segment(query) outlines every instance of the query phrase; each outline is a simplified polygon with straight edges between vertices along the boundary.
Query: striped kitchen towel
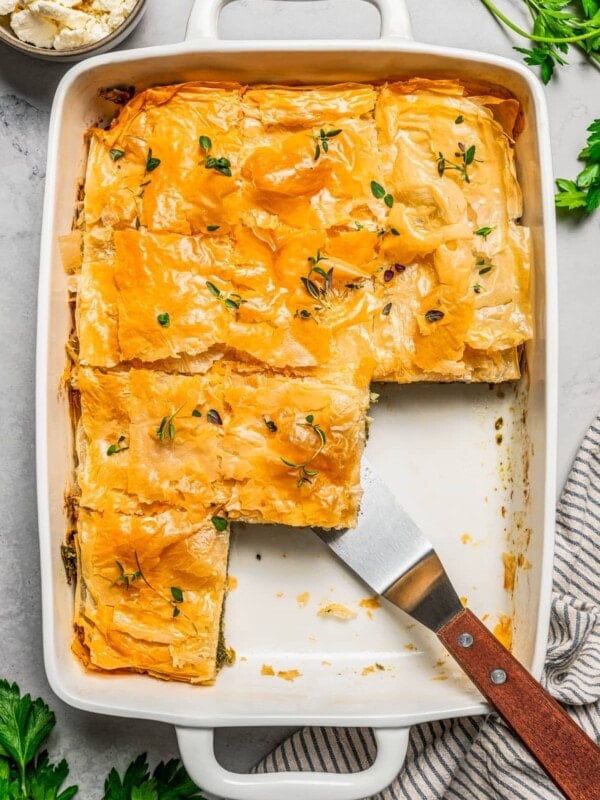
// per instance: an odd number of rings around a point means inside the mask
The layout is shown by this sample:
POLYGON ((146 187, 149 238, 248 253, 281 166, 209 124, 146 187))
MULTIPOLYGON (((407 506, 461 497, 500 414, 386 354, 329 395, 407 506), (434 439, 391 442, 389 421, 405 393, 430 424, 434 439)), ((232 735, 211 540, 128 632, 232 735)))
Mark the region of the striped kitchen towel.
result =
MULTIPOLYGON (((552 607, 547 655, 542 682, 590 736, 600 743, 600 415, 589 430, 576 457, 558 505, 552 607)), ((370 800, 555 800, 563 796, 496 714, 486 716, 439 721, 414 727, 411 732, 408 754, 401 772, 390 786, 370 800)), ((282 743, 257 766, 257 772, 300 770, 351 772, 366 768, 373 761, 376 748, 370 729, 304 728, 282 743)))

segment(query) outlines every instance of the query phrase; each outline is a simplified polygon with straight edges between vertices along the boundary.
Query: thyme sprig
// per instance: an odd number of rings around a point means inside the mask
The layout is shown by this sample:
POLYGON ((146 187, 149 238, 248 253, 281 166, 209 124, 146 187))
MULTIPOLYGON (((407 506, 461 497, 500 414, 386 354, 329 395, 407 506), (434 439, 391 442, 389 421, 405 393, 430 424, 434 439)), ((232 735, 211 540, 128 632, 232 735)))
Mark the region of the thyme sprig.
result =
MULTIPOLYGON (((165 595, 157 589, 149 582, 142 569, 137 551, 134 550, 134 557, 136 568, 134 571, 128 573, 119 561, 115 560, 119 574, 114 584, 122 583, 127 592, 135 581, 140 580, 155 594, 172 608, 172 617, 178 617, 181 613, 180 604, 184 602, 184 594, 181 588, 174 586, 170 586, 170 597, 165 595)), ((188 617, 186 617, 191 624, 197 634, 197 628, 193 621, 188 617)))
POLYGON ((314 161, 318 160, 321 154, 321 151, 327 153, 329 149, 329 140, 338 136, 342 131, 342 129, 335 129, 328 131, 326 131, 321 127, 319 134, 312 136, 316 143, 314 154, 314 161))
POLYGON ((307 468, 317 457, 322 451, 326 443, 326 435, 319 424, 314 422, 314 415, 311 414, 305 417, 305 422, 300 424, 304 427, 310 428, 317 436, 319 440, 319 445, 317 449, 309 459, 300 463, 293 462, 280 457, 282 462, 287 466, 298 471, 297 487, 299 488, 306 484, 312 484, 314 478, 319 474, 317 470, 307 468))
POLYGON ((140 569, 133 571, 129 573, 126 572, 122 564, 116 559, 115 562, 119 571, 119 575, 114 583, 122 583, 125 587, 128 591, 131 585, 131 584, 142 577, 140 569))
POLYGON ((441 178, 447 170, 455 170, 459 171, 461 178, 469 184, 470 180, 468 169, 475 161, 481 163, 480 160, 475 158, 476 150, 476 146, 472 145, 468 147, 463 142, 458 142, 457 146, 457 150, 453 155, 461 160, 458 164, 451 161, 444 156, 442 152, 438 152, 437 163, 437 170, 441 178))
POLYGON ((181 410, 184 407, 185 403, 180 406, 171 414, 162 418, 160 423, 156 430, 157 436, 161 442, 168 440, 173 441, 175 438, 176 430, 174 420, 176 416, 181 410))
MULTIPOLYGON (((326 271, 326 270, 319 266, 320 262, 326 260, 327 256, 318 249, 317 255, 308 257, 310 267, 306 276, 302 276, 300 279, 306 291, 312 298, 326 307, 330 307, 329 300, 329 295, 332 287, 333 275, 333 267, 326 271), (324 283, 320 286, 312 278, 313 273, 319 276, 324 283)), ((316 306, 315 311, 323 310, 321 306, 316 306)), ((300 312, 299 316, 306 318, 306 314, 300 312)))
POLYGON ((228 177, 232 177, 231 167, 231 163, 229 159, 225 157, 217 157, 210 155, 213 146, 210 137, 203 135, 199 137, 199 143, 200 147, 205 153, 204 162, 203 162, 206 169, 212 169, 220 174, 228 177))
POLYGON ((206 281, 206 286, 214 297, 220 300, 227 309, 238 311, 241 305, 248 301, 244 299, 238 293, 228 293, 226 294, 219 289, 215 284, 209 281, 206 281))

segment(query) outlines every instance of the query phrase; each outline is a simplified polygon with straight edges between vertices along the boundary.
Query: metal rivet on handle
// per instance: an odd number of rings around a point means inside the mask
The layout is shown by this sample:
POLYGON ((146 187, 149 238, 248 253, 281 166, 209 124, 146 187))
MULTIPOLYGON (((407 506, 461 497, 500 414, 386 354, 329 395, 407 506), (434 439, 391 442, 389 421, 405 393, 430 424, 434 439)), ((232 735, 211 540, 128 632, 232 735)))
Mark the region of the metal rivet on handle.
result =
POLYGON ((458 636, 458 642, 461 647, 466 648, 471 647, 474 641, 473 636, 469 633, 464 632, 458 636))
POLYGON ((503 669, 497 668, 490 671, 490 677, 492 682, 497 685, 500 685, 505 683, 507 679, 507 674, 503 669))

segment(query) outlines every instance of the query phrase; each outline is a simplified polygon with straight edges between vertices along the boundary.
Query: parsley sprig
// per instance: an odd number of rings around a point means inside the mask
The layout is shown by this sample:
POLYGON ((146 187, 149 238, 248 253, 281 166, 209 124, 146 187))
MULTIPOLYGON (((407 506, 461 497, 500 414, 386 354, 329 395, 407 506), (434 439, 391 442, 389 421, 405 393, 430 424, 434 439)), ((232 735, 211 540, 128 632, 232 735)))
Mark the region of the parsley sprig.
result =
POLYGON ((556 65, 562 66, 568 64, 562 56, 568 52, 570 46, 577 46, 593 61, 600 62, 600 4, 599 0, 524 0, 525 5, 531 16, 532 21, 531 30, 525 30, 510 19, 490 0, 480 0, 496 18, 515 33, 531 41, 534 46, 530 49, 515 47, 523 56, 527 64, 540 66, 542 81, 547 84, 551 79, 556 65))
POLYGON ((69 771, 65 759, 56 765, 51 763, 46 752, 36 755, 40 747, 55 726, 55 715, 41 699, 32 700, 29 694, 22 696, 16 683, 11 685, 5 680, 0 680, 0 797, 7 800, 22 800, 26 798, 42 798, 46 800, 69 800, 78 792, 78 787, 72 786, 60 791, 69 771))
POLYGON ((575 181, 560 178, 555 181, 559 190, 555 197, 556 206, 570 210, 582 209, 588 214, 600 206, 600 119, 595 119, 587 129, 590 134, 587 139, 586 147, 579 154, 579 159, 585 162, 585 167, 577 176, 575 181))
MULTIPOLYGON (((19 687, 4 680, 0 680, 0 799, 5 800, 71 800, 78 792, 78 786, 62 787, 69 775, 69 767, 65 759, 56 764, 51 762, 47 752, 37 753, 55 726, 55 715, 40 697, 34 700, 27 694, 22 696, 19 687)), ((143 753, 129 765, 122 776, 113 768, 105 780, 102 800, 205 800, 199 788, 193 783, 179 760, 162 761, 151 774, 146 757, 143 753)))
POLYGON ((300 424, 311 429, 317 436, 319 440, 319 446, 309 459, 300 463, 293 462, 282 457, 281 460, 286 466, 298 470, 298 474, 297 487, 299 488, 306 484, 312 484, 314 478, 319 474, 317 470, 307 468, 317 457, 322 451, 326 443, 326 435, 319 424, 314 422, 314 415, 311 414, 305 417, 305 422, 300 424))
POLYGON ((184 768, 178 760, 171 760, 166 763, 160 762, 151 775, 145 754, 142 754, 128 766, 122 777, 115 768, 111 769, 104 785, 104 795, 102 800, 204 800, 197 786, 192 782, 184 768))

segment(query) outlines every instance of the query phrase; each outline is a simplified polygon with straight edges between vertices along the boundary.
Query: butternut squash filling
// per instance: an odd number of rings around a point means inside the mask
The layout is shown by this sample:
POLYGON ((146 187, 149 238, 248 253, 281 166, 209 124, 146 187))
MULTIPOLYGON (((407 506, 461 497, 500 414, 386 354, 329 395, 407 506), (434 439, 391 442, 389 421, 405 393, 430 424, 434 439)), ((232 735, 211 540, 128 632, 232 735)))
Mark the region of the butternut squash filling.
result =
POLYGON ((529 295, 530 232, 519 223, 523 210, 512 147, 521 116, 516 100, 454 81, 415 79, 391 84, 296 87, 193 83, 146 89, 126 104, 108 129, 92 128, 83 202, 78 221, 79 260, 73 237, 63 245, 75 281, 76 305, 71 378, 77 458, 73 545, 78 556, 74 651, 91 670, 144 672, 162 678, 210 684, 215 679, 223 650, 220 629, 227 572, 229 525, 233 521, 344 528, 355 524, 361 495, 359 477, 372 381, 501 381, 519 378, 520 348, 533 333, 529 295))

